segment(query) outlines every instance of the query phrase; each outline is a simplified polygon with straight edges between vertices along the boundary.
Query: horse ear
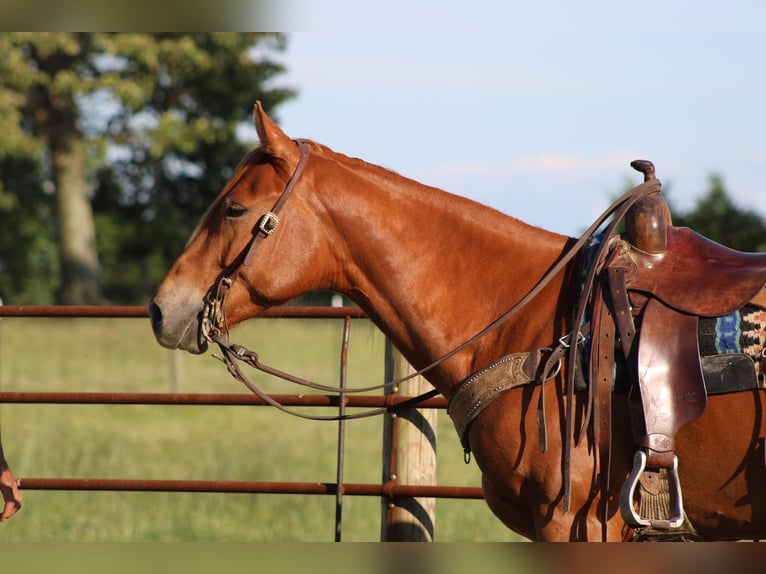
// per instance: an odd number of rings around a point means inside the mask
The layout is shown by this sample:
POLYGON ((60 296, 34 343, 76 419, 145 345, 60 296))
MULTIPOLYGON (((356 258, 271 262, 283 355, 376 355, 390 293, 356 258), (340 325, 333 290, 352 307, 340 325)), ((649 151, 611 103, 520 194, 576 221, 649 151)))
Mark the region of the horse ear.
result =
POLYGON ((291 174, 299 160, 299 151, 294 141, 287 136, 270 117, 266 114, 260 101, 255 103, 253 118, 258 137, 262 148, 270 155, 285 165, 291 174))

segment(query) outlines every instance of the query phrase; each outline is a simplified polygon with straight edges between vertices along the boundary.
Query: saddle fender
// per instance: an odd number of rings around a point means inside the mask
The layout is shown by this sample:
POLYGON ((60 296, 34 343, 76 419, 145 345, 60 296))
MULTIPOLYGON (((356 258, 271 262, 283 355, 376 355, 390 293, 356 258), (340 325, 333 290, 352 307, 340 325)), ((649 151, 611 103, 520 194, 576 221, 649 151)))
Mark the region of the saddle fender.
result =
POLYGON ((669 468, 673 465, 674 440, 677 429, 701 416, 706 406, 706 392, 699 357, 697 338, 697 316, 678 312, 656 299, 651 299, 646 303, 638 345, 638 382, 642 399, 645 432, 640 443, 647 451, 649 467, 669 468))

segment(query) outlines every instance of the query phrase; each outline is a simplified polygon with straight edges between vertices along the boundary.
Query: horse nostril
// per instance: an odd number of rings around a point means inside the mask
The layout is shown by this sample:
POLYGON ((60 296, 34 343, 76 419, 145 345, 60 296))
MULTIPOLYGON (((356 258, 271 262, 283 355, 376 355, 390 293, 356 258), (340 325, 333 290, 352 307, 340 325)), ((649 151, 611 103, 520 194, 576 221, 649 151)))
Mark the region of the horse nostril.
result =
POLYGON ((163 319, 162 312, 159 306, 153 301, 151 301, 148 310, 149 316, 153 329, 157 330, 161 326, 163 319))

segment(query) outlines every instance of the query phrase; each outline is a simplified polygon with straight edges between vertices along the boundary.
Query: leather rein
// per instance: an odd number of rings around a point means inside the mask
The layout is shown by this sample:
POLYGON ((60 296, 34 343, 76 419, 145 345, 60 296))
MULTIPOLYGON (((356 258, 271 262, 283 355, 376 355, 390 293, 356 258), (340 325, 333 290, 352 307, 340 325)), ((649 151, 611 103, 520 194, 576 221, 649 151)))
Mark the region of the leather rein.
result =
MULTIPOLYGON (((251 239, 231 266, 226 269, 207 294, 201 316, 200 337, 206 341, 217 344, 222 355, 212 355, 225 364, 231 376, 242 383, 261 400, 283 412, 303 419, 333 421, 365 418, 412 407, 440 393, 435 389, 389 406, 357 413, 325 416, 305 414, 284 406, 254 385, 240 369, 238 361, 265 373, 302 386, 320 391, 343 394, 369 392, 393 387, 433 369, 499 327, 531 301, 582 249, 590 238, 610 215, 617 212, 616 221, 639 198, 657 189, 648 182, 637 186, 612 204, 524 297, 502 315, 472 337, 429 365, 404 377, 375 386, 351 388, 342 388, 323 385, 309 381, 264 364, 260 361, 257 353, 242 346, 229 341, 227 324, 224 309, 226 295, 244 268, 251 263, 258 247, 264 239, 276 232, 280 222, 279 213, 289 198, 300 179, 310 154, 310 142, 302 139, 295 139, 300 155, 298 163, 284 190, 272 208, 261 217, 253 230, 251 239)), ((567 349, 577 346, 568 344, 571 333, 559 339, 558 347, 541 349, 551 353, 540 383, 553 378, 547 374, 555 371, 567 349)))

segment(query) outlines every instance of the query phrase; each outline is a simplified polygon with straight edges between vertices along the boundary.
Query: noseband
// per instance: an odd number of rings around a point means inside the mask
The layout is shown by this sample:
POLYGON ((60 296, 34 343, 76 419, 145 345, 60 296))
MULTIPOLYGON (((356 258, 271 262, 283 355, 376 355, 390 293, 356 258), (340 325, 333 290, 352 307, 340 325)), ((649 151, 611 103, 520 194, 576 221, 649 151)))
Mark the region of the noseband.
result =
POLYGON ((241 254, 235 261, 222 275, 206 296, 202 316, 200 331, 200 338, 208 342, 219 342, 220 338, 227 332, 224 304, 226 294, 238 277, 243 267, 248 266, 252 260, 258 247, 264 239, 275 232, 280 222, 279 213, 288 199, 301 176, 310 153, 310 143, 305 140, 299 139, 295 141, 299 148, 300 156, 298 163, 284 190, 270 211, 264 214, 259 220, 252 232, 252 237, 241 254))

